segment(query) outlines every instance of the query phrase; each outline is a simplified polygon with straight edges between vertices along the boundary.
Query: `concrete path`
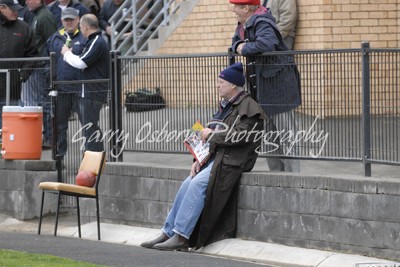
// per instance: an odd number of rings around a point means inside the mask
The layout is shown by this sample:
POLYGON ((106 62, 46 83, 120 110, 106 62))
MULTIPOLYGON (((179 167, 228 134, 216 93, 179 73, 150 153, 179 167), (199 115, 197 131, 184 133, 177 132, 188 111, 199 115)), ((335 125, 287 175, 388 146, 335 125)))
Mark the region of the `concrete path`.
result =
MULTIPOLYGON (((234 266, 253 266, 252 262, 279 267, 287 266, 314 267, 400 267, 400 263, 393 262, 359 255, 354 255, 311 249, 300 248, 262 242, 242 240, 240 239, 227 239, 215 243, 194 252, 193 255, 202 254, 231 259, 236 259, 249 262, 234 266)), ((153 237, 159 233, 158 229, 147 228, 143 227, 103 223, 102 222, 101 227, 102 239, 101 243, 111 243, 129 246, 133 246, 132 253, 138 247, 140 243, 153 237)), ((32 234, 28 237, 30 238, 37 233, 38 220, 20 221, 1 214, 0 215, 0 237, 7 238, 9 243, 14 238, 16 239, 21 238, 20 233, 32 234), (9 233, 6 237, 1 233, 9 233)), ((78 233, 76 223, 76 217, 70 214, 61 216, 59 220, 58 236, 66 237, 73 240, 78 240, 78 233)), ((147 253, 148 260, 146 262, 146 256, 140 256, 140 261, 125 265, 117 265, 120 266, 158 266, 153 260, 155 255, 169 261, 175 252, 165 252, 161 253, 150 250, 153 253, 147 253)), ((97 229, 96 222, 90 222, 82 225, 82 238, 85 240, 97 240, 97 229)), ((42 235, 46 238, 53 236, 54 217, 46 217, 43 222, 42 235)), ((184 266, 217 266, 212 264, 207 260, 203 259, 203 261, 192 258, 198 263, 183 261, 184 266), (204 264, 199 265, 199 261, 204 264)), ((33 243, 26 243, 25 251, 30 251, 37 245, 33 243)), ((96 246, 97 241, 89 243, 92 246, 96 246)), ((173 265, 163 265, 161 260, 160 266, 175 266, 173 265)), ((110 244, 109 249, 117 249, 110 244)), ((1 244, 6 244, 5 240, 1 240, 1 244)), ((218 266, 224 266, 222 263, 218 266)), ((4 249, 4 245, 0 245, 4 249)))

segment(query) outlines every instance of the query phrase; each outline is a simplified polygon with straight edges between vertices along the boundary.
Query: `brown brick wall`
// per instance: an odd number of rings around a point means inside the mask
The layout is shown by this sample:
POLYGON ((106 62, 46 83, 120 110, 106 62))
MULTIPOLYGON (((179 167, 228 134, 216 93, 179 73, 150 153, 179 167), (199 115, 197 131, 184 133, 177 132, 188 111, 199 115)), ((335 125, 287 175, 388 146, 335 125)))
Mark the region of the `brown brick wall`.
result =
MULTIPOLYGON (((300 50, 353 48, 359 48, 362 41, 369 40, 372 48, 394 48, 400 46, 400 0, 297 0, 299 15, 297 35, 295 49, 300 50)), ((207 53, 226 52, 231 42, 231 38, 235 30, 236 22, 234 14, 231 10, 233 6, 227 1, 201 0, 197 5, 159 50, 158 54, 207 53)))
MULTIPOLYGON (((303 50, 335 49, 350 48, 360 48, 362 41, 369 40, 371 48, 395 48, 400 47, 400 0, 297 0, 299 15, 297 35, 294 50, 303 50)), ((360 115, 361 110, 360 71, 349 70, 332 71, 328 66, 334 66, 338 63, 351 66, 358 63, 344 64, 349 60, 355 60, 352 55, 345 55, 334 64, 325 56, 315 63, 319 66, 317 71, 303 70, 309 76, 302 80, 302 90, 303 100, 302 111, 311 114, 315 112, 323 117, 360 115), (346 77, 350 72, 357 77, 346 77), (328 67, 324 71, 324 66, 328 67)), ((231 43, 231 39, 237 23, 231 5, 227 1, 201 0, 198 4, 159 50, 157 54, 178 54, 226 52, 231 43)), ((381 81, 381 83, 374 84, 371 89, 372 113, 379 114, 386 113, 388 110, 381 110, 377 107, 388 105, 392 107, 399 104, 398 97, 392 92, 393 88, 385 80, 386 75, 382 74, 372 78, 372 82, 381 81)), ((176 103, 176 98, 165 95, 171 103, 176 103)), ((371 69, 374 74, 378 67, 372 64, 371 69)), ((200 89, 193 86, 192 91, 196 92, 200 89)), ((387 69, 383 65, 380 69, 387 69)), ((299 66, 301 70, 305 66, 299 66)), ((394 78, 397 83, 398 78, 394 78)))

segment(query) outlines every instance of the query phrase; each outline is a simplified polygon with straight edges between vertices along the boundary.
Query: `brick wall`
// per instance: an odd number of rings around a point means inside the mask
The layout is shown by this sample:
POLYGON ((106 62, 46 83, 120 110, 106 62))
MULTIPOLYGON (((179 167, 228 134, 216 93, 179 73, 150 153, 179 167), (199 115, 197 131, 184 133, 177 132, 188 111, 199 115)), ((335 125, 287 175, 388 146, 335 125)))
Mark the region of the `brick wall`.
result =
MULTIPOLYGON (((400 5, 399 0, 297 0, 299 13, 298 28, 295 49, 300 50, 353 48, 359 48, 362 40, 369 40, 373 48, 394 48, 400 46, 400 5)), ((225 52, 229 46, 235 29, 236 21, 234 14, 231 10, 233 6, 227 1, 201 0, 193 10, 159 50, 157 54, 207 53, 225 52)))

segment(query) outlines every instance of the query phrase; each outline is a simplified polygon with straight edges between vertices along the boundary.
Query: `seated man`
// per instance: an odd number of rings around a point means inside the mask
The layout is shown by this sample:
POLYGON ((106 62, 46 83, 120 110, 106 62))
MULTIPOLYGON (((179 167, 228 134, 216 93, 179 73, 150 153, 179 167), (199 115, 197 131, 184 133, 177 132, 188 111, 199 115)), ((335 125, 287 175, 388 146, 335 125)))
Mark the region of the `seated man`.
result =
POLYGON ((197 162, 192 163, 190 174, 183 182, 177 194, 171 209, 167 217, 161 234, 154 239, 140 244, 144 247, 165 250, 187 250, 189 246, 199 248, 203 246, 222 239, 234 237, 236 230, 236 201, 238 185, 242 172, 247 172, 252 169, 257 158, 257 154, 260 144, 260 138, 255 138, 255 133, 263 130, 264 112, 254 100, 244 90, 245 79, 243 73, 242 63, 236 63, 223 70, 219 75, 217 87, 219 94, 222 98, 219 111, 213 117, 207 128, 201 131, 202 142, 208 141, 210 145, 211 158, 201 168, 197 162))

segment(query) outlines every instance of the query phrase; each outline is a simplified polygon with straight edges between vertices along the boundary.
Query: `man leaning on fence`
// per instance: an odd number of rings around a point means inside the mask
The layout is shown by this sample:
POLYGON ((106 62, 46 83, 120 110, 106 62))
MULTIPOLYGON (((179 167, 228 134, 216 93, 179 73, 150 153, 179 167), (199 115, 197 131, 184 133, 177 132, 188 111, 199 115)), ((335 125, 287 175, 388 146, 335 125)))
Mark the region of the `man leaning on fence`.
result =
POLYGON ((245 79, 243 73, 242 63, 235 63, 221 72, 219 76, 217 86, 219 94, 222 98, 219 109, 213 117, 207 128, 201 131, 201 137, 204 143, 207 139, 210 145, 211 157, 201 168, 196 160, 192 165, 190 175, 185 179, 177 193, 171 209, 167 217, 161 234, 154 239, 141 243, 142 247, 164 250, 187 250, 189 246, 199 248, 222 239, 235 237, 236 231, 237 195, 239 181, 243 172, 251 171, 257 159, 257 151, 261 142, 255 138, 254 134, 261 131, 265 114, 259 106, 244 90, 245 79))
MULTIPOLYGON (((266 126, 266 130, 284 134, 289 133, 295 134, 297 127, 293 110, 301 104, 301 98, 299 74, 292 55, 280 55, 260 56, 262 53, 276 51, 289 51, 284 43, 271 13, 264 7, 260 5, 260 0, 229 0, 234 5, 233 9, 238 21, 238 25, 235 33, 232 39, 232 51, 237 53, 246 57, 247 64, 246 69, 250 91, 252 96, 261 105, 265 112, 272 120, 266 126)), ((300 172, 300 162, 297 160, 286 159, 274 157, 268 157, 267 162, 268 166, 271 171, 281 171, 300 172)), ((288 138, 282 138, 282 141, 278 136, 274 139, 279 148, 276 152, 290 157, 295 155, 296 149, 290 146, 288 138)), ((271 150, 267 147, 266 152, 271 150)))
MULTIPOLYGON (((18 11, 23 7, 11 0, 0 0, 0 58, 14 58, 33 57, 37 56, 37 50, 34 42, 33 33, 28 24, 18 19, 18 11)), ((14 105, 17 104, 20 98, 21 88, 21 82, 26 80, 29 76, 29 72, 26 67, 29 63, 18 62, 0 61, 0 69, 5 70, 9 70, 10 78, 10 104, 14 105)), ((0 72, 0 130, 2 127, 2 108, 6 103, 6 72, 0 72)))
MULTIPOLYGON (((86 40, 79 29, 79 11, 71 7, 66 7, 61 13, 61 22, 63 26, 47 40, 46 50, 49 56, 53 52, 55 53, 56 73, 56 81, 74 81, 82 79, 81 75, 82 71, 70 65, 63 60, 63 56, 61 53, 62 47, 66 44, 72 49, 72 53, 80 55, 85 47, 86 40)), ((79 98, 80 84, 62 84, 57 87, 58 91, 57 102, 57 110, 58 152, 62 158, 66 153, 67 147, 67 137, 68 123, 71 112, 78 111, 77 107, 79 98)))
POLYGON ((87 82, 82 85, 79 92, 79 100, 78 113, 80 121, 82 125, 82 130, 85 143, 85 149, 95 151, 103 151, 102 131, 99 124, 100 116, 100 112, 103 105, 107 101, 108 89, 108 82, 95 83, 95 80, 102 79, 109 79, 110 72, 109 68, 110 64, 109 48, 106 42, 102 36, 97 17, 92 14, 86 14, 80 20, 80 30, 87 41, 83 50, 79 55, 73 53, 73 50, 65 45, 62 48, 61 53, 65 62, 78 69, 82 70, 82 80, 92 80, 94 83, 87 82))

